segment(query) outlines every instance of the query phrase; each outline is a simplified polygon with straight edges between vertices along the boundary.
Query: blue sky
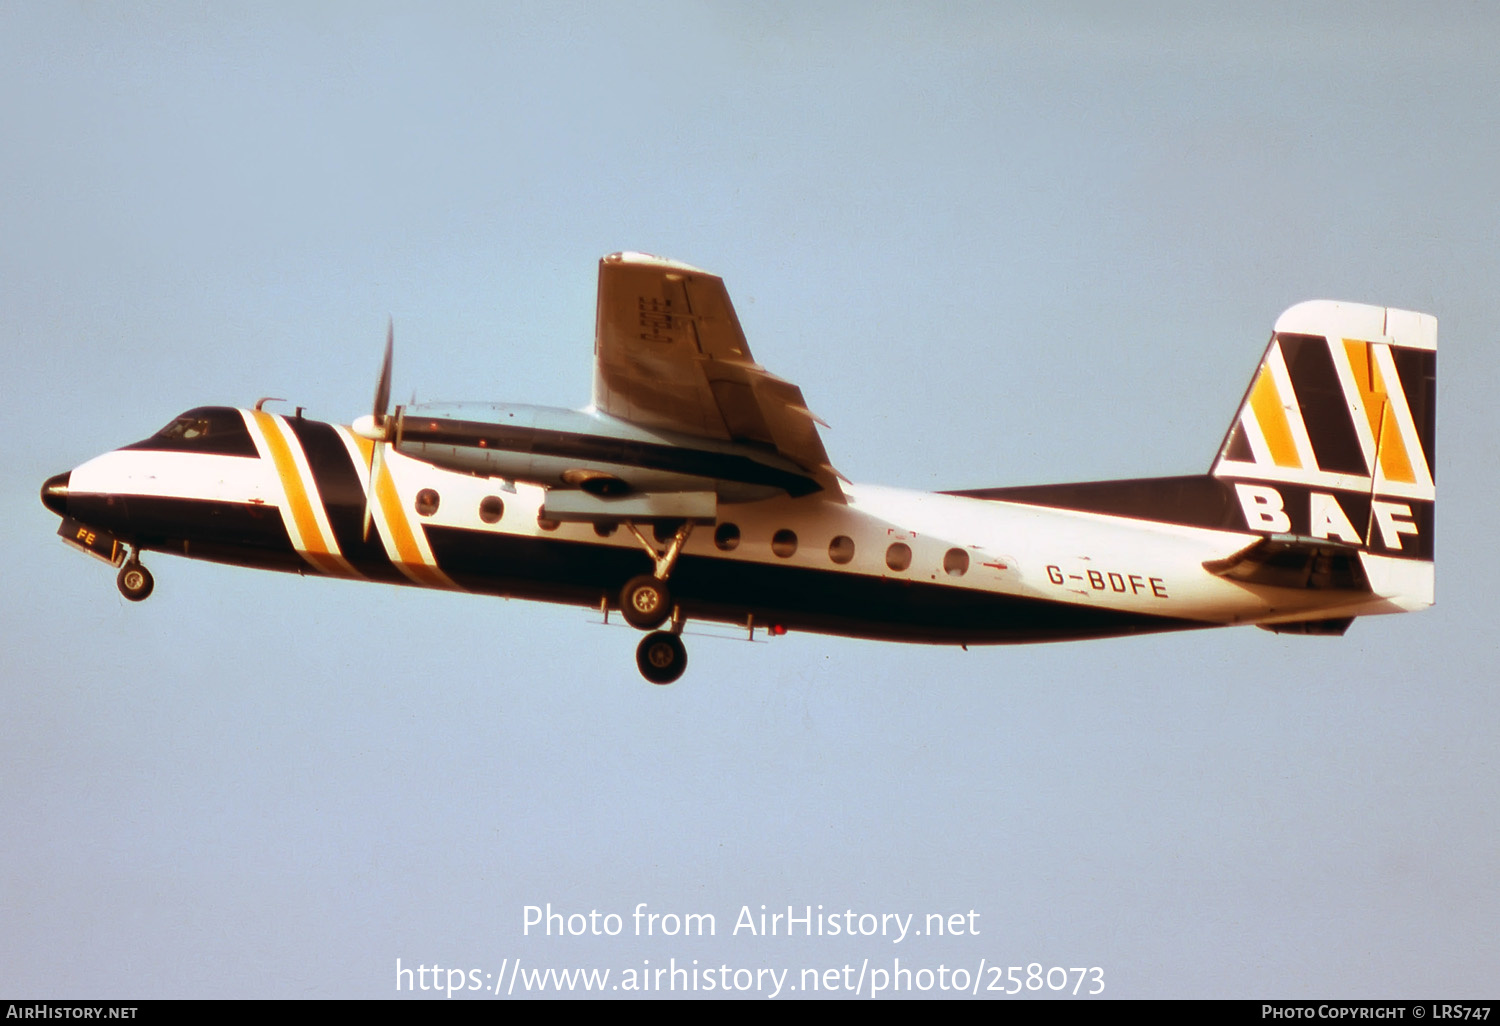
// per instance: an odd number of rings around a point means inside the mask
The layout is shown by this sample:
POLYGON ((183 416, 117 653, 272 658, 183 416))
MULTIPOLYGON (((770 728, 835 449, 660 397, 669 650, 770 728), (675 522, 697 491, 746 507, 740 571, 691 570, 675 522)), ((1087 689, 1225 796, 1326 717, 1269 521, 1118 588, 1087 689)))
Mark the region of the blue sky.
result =
POLYGON ((0 525, 11 558, 0 614, 0 992, 48 997, 392 997, 401 965, 639 968, 647 960, 800 970, 862 964, 1100 966, 1111 997, 1482 996, 1493 993, 1497 896, 1494 480, 1500 61, 1495 14, 1478 5, 910 5, 498 5, 134 6, 26 3, 0 9, 0 338, 6 363, 0 525), (663 254, 723 274, 758 360, 804 389, 835 465, 854 481, 948 489, 1206 470, 1280 310, 1310 297, 1379 303, 1436 313, 1440 340, 1438 606, 1419 615, 1358 621, 1343 639, 1281 637, 1249 629, 1060 646, 960 651, 794 635, 761 645, 694 638, 687 678, 661 690, 636 677, 633 632, 572 609, 258 573, 156 556, 157 594, 137 607, 117 596, 110 571, 63 546, 36 495, 42 479, 151 432, 187 407, 284 395, 319 418, 344 422, 368 410, 388 314, 397 325, 396 396, 584 405, 588 398, 597 257, 624 248, 663 254), (730 936, 742 905, 882 913, 980 912, 978 936, 909 939, 730 936), (563 911, 714 913, 714 938, 526 937, 523 908, 548 903, 563 911))

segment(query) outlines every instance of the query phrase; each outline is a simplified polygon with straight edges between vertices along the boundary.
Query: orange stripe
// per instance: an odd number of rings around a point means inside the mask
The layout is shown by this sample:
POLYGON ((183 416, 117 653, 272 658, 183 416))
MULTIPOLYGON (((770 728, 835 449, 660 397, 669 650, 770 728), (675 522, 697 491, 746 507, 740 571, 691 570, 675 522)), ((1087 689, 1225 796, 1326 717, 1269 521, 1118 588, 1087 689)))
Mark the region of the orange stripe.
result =
POLYGON ((423 564, 421 554, 409 525, 402 514, 399 498, 389 469, 382 463, 376 480, 373 484, 377 501, 385 514, 399 560, 404 563, 423 564))
POLYGON ((286 492, 291 514, 301 538, 303 549, 301 553, 314 567, 326 574, 344 576, 351 570, 345 562, 329 548, 316 521, 309 496, 290 449, 273 416, 263 411, 251 411, 256 419, 271 455, 273 464, 286 492))
MULTIPOLYGON (((436 587, 451 588, 455 585, 441 570, 426 562, 401 505, 388 464, 383 459, 376 479, 367 483, 372 502, 383 514, 397 553, 393 564, 416 583, 436 587)), ((353 439, 366 467, 373 467, 373 441, 349 432, 349 436, 353 439)))
POLYGON ((316 568, 326 575, 346 577, 351 575, 352 567, 338 557, 333 555, 310 552, 303 552, 302 555, 316 568))
POLYGON ((398 568, 419 583, 441 587, 451 587, 451 583, 441 571, 426 562, 402 507, 388 466, 383 461, 374 484, 375 497, 385 517, 399 559, 398 568))
POLYGON ((1286 418, 1286 411, 1278 392, 1275 381, 1268 365, 1263 364, 1252 390, 1250 398, 1250 405, 1271 453, 1273 460, 1278 466, 1300 468, 1301 463, 1290 426, 1286 418))
POLYGON ((1370 429, 1378 447, 1380 467, 1387 480, 1409 483, 1416 483, 1415 473, 1400 428, 1391 408, 1388 389, 1375 357, 1373 344, 1358 340, 1344 339, 1344 344, 1354 378, 1359 389, 1370 429))
POLYGON ((1343 339, 1350 367, 1358 389, 1372 437, 1378 438, 1380 434, 1380 422, 1384 405, 1384 396, 1377 395, 1374 382, 1376 371, 1368 344, 1359 340, 1343 339))
POLYGON ((362 458, 366 468, 370 467, 372 463, 373 445, 374 443, 370 440, 354 434, 350 430, 348 437, 352 438, 362 458))
POLYGON ((419 583, 429 587, 454 588, 453 584, 439 569, 423 564, 417 564, 413 565, 403 564, 400 568, 419 583))
POLYGON ((1406 446, 1395 417, 1387 404, 1386 422, 1382 437, 1380 453, 1380 461, 1383 473, 1387 480, 1409 483, 1416 483, 1415 475, 1406 446))

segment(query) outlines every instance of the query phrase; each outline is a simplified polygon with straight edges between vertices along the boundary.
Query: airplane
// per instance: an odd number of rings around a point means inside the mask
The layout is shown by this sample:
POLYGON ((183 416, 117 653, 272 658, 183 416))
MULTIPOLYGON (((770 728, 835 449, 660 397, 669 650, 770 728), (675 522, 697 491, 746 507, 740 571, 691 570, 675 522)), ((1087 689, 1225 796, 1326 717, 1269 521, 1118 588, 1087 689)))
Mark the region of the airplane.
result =
POLYGON ((119 568, 116 585, 127 600, 143 601, 155 585, 140 556, 149 551, 251 567, 571 604, 614 613, 642 632, 636 666, 647 681, 663 685, 680 679, 688 662, 681 634, 688 619, 776 636, 791 631, 947 645, 1061 641, 1246 624, 1288 634, 1342 635, 1356 617, 1419 610, 1434 603, 1436 318, 1394 308, 1328 301, 1305 302, 1283 312, 1207 474, 924 493, 849 482, 834 470, 801 390, 755 363, 721 277, 683 263, 628 251, 603 257, 599 269, 592 404, 579 411, 510 404, 414 403, 389 409, 394 329, 389 327, 372 412, 342 426, 264 409, 208 406, 187 410, 151 437, 98 456, 46 481, 41 494, 65 541, 119 568))

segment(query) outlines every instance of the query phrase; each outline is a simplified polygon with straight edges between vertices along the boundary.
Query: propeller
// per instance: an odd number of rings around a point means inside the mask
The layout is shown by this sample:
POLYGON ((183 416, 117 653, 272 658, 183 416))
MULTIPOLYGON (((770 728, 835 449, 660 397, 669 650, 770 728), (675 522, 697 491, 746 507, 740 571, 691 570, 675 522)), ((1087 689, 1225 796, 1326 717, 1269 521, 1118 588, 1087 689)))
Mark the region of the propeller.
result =
POLYGON ((391 437, 392 419, 387 413, 391 390, 393 355, 393 320, 389 320, 385 350, 374 398, 372 415, 358 417, 350 427, 354 433, 373 442, 370 459, 367 496, 363 524, 363 539, 368 540, 373 514, 374 493, 379 473, 383 469, 385 445, 391 437))

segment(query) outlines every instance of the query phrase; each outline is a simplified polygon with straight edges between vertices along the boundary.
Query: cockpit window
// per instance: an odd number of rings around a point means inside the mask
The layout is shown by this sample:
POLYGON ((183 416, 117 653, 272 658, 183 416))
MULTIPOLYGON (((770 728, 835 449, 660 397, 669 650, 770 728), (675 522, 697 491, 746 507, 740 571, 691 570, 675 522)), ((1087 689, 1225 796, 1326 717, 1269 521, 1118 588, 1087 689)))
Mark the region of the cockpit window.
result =
POLYGON ((189 441, 205 437, 210 434, 210 422, 206 417, 190 415, 183 415, 157 433, 159 437, 189 441))
POLYGON ((135 450, 180 451, 213 454, 254 457, 258 455, 240 410, 226 407, 203 407, 190 410, 180 415, 151 437, 124 448, 135 450))

